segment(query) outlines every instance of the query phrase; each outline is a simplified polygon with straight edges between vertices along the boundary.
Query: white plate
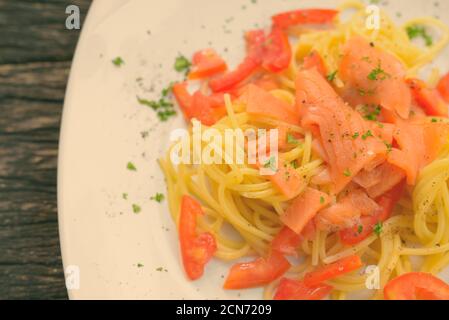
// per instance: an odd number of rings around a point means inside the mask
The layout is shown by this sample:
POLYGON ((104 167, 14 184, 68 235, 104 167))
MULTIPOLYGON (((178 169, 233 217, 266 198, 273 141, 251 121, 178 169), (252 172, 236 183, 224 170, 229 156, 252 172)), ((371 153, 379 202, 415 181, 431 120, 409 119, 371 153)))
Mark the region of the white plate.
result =
MULTIPOLYGON (((221 287, 229 265, 215 261, 208 265, 204 278, 196 282, 187 281, 181 268, 176 231, 170 219, 166 202, 159 204, 148 199, 157 192, 165 192, 164 179, 155 160, 164 153, 168 143, 168 134, 173 129, 184 125, 181 115, 161 125, 152 110, 136 103, 136 95, 150 99, 157 98, 161 89, 171 81, 181 79, 173 69, 174 58, 180 53, 190 56, 195 50, 213 46, 228 60, 235 63, 241 60, 244 54, 243 30, 269 26, 271 14, 290 9, 308 7, 335 7, 337 1, 221 0, 130 0, 96 0, 90 9, 76 52, 66 96, 61 137, 58 179, 58 194, 60 234, 64 267, 71 272, 70 283, 76 287, 68 292, 71 299, 182 299, 258 299, 262 297, 261 290, 223 291, 221 287), (110 62, 119 55, 126 63, 118 69, 110 62), (129 160, 138 167, 137 173, 126 170, 129 160), (133 214, 132 203, 142 206, 141 214, 133 214), (143 139, 140 133, 151 129, 147 138, 143 139), (79 289, 76 285, 76 270, 79 270, 79 289), (142 77, 143 88, 135 79, 142 77), (128 193, 128 201, 122 198, 123 193, 128 193), (161 267, 168 271, 156 271, 161 267)), ((402 19, 425 15, 438 15, 449 24, 449 2, 440 0, 440 7, 435 7, 433 1, 421 0, 399 0, 387 5, 392 16, 401 11, 402 19)), ((445 68, 449 67, 441 56, 436 63, 445 68)))

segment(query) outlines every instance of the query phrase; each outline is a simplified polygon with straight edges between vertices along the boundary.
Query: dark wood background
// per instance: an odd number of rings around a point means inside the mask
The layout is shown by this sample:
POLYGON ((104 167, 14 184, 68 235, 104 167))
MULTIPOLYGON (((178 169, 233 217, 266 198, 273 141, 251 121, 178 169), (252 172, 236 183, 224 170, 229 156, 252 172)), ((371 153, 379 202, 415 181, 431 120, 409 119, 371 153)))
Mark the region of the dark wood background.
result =
POLYGON ((66 7, 71 4, 79 5, 82 22, 92 0, 0 0, 0 299, 67 299, 62 268, 58 233, 56 180, 59 131, 65 89, 73 54, 80 31, 65 29, 66 7))

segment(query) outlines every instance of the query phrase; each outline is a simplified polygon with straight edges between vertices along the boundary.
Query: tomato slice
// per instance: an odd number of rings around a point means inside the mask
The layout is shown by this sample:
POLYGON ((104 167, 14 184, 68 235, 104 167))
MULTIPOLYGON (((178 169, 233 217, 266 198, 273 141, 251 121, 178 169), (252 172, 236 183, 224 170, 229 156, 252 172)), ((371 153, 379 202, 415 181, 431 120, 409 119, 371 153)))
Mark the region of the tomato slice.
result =
POLYGON ((178 83, 173 86, 173 93, 181 108, 186 119, 190 121, 192 118, 196 118, 204 125, 210 126, 214 124, 226 114, 226 110, 224 104, 223 94, 213 94, 210 96, 205 95, 199 91, 195 92, 192 96, 187 89, 187 82, 178 83))
POLYGON ((179 226, 179 235, 182 258, 184 268, 189 279, 194 280, 200 278, 203 274, 205 266, 215 252, 217 248, 215 239, 211 233, 203 233, 199 235, 196 235, 196 218, 204 214, 199 203, 191 197, 184 195, 182 199, 179 226))
POLYGON ((288 37, 280 28, 274 28, 271 32, 264 44, 263 57, 263 67, 269 71, 277 73, 285 69, 290 65, 292 54, 292 52, 288 37))
POLYGON ((437 86, 437 89, 440 94, 447 104, 448 102, 449 104, 449 73, 448 73, 440 80, 437 86))
POLYGON ((272 249, 284 254, 288 256, 297 256, 296 250, 301 243, 302 237, 286 226, 281 229, 281 230, 276 236, 271 243, 272 249))
POLYGON ((325 284, 321 284, 313 286, 308 286, 302 281, 294 280, 286 278, 281 279, 281 280, 273 300, 320 300, 326 297, 333 289, 333 287, 325 284))
POLYGON ((384 297, 388 300, 449 300, 449 285, 438 278, 428 273, 416 272, 411 272, 402 275, 390 281, 384 288, 384 297))
POLYGON ((290 268, 290 264, 286 258, 280 253, 274 250, 273 250, 267 258, 259 258, 251 262, 235 264, 231 269, 224 284, 224 289, 241 289, 255 287, 267 284, 273 281, 281 276, 290 268))
POLYGON ((309 69, 316 68, 319 73, 324 77, 326 78, 327 74, 327 71, 323 60, 319 53, 315 51, 312 51, 311 53, 304 58, 303 66, 305 69, 309 69))
POLYGON ((212 49, 208 48, 208 49, 201 50, 195 53, 192 60, 193 66, 193 70, 189 73, 188 78, 192 80, 196 79, 200 79, 207 78, 226 71, 227 67, 226 62, 212 49))
POLYGON ((341 275, 358 269, 362 266, 362 262, 359 256, 353 255, 348 257, 340 259, 334 263, 320 267, 314 271, 307 273, 304 278, 304 283, 308 286, 313 286, 318 285, 323 282, 328 280, 333 279, 341 275))
POLYGON ((286 28, 297 25, 316 25, 331 24, 338 13, 338 10, 324 9, 305 9, 301 10, 295 10, 282 13, 276 15, 272 17, 273 25, 282 28, 286 28))
POLYGON ((378 223, 386 221, 390 216, 396 204, 402 196, 405 188, 405 179, 402 182, 386 193, 375 200, 381 209, 381 210, 373 215, 360 217, 360 223, 353 227, 342 230, 339 234, 342 242, 347 245, 354 245, 362 241, 372 234, 374 226, 378 223))
POLYGON ((420 107, 425 111, 427 115, 432 116, 437 116, 448 117, 448 107, 445 102, 436 89, 432 89, 428 88, 426 84, 422 80, 416 79, 408 79, 407 82, 412 92, 413 97, 420 107))

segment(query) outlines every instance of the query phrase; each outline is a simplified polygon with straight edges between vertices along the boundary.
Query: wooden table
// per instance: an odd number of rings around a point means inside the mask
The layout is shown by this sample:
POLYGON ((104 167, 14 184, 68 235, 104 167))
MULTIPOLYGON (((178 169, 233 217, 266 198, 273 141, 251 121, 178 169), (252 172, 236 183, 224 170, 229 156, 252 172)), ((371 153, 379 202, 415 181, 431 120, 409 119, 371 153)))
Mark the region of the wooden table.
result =
POLYGON ((0 0, 0 299, 67 299, 61 260, 58 230, 56 191, 57 162, 60 121, 67 79, 75 46, 79 35, 79 30, 67 30, 65 26, 66 14, 66 6, 73 4, 80 7, 82 23, 92 0, 0 0))

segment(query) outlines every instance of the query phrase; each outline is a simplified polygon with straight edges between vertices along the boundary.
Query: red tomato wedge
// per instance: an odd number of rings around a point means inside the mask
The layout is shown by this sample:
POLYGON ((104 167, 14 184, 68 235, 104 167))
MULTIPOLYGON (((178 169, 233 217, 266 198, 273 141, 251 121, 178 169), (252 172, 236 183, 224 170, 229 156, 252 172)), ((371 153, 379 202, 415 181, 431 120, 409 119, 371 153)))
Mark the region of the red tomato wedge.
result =
POLYGON ((412 92, 413 97, 420 107, 425 111, 427 115, 432 116, 437 116, 448 117, 448 107, 445 102, 442 98, 437 90, 428 88, 425 82, 421 80, 417 79, 408 79, 407 82, 412 92))
POLYGON ((289 228, 285 226, 281 230, 276 236, 271 243, 272 249, 277 251, 285 255, 290 256, 297 256, 296 249, 300 244, 302 237, 289 228))
POLYGON ((331 24, 338 13, 338 10, 324 9, 305 9, 301 10, 297 10, 281 13, 272 17, 273 26, 281 28, 287 28, 292 26, 301 25, 316 25, 331 24))
POLYGON ((367 215, 360 218, 360 223, 353 227, 342 230, 339 234, 342 242, 347 245, 354 245, 362 241, 372 234, 374 226, 379 222, 383 222, 389 218, 396 204, 402 196, 405 189, 405 179, 402 182, 376 200, 376 201, 380 208, 374 215, 367 215))
POLYGON ((390 281, 384 288, 384 297, 388 300, 449 300, 449 285, 431 274, 419 272, 410 272, 402 275, 390 281))
POLYGON ((226 63, 214 50, 209 48, 196 52, 193 57, 193 70, 189 73, 188 77, 190 80, 207 78, 226 71, 227 67, 226 63))
POLYGON ((303 66, 305 69, 309 69, 316 68, 316 69, 323 77, 327 77, 327 73, 325 65, 323 60, 319 53, 315 51, 312 51, 311 53, 304 58, 303 66))
POLYGON ((204 214, 199 203, 189 196, 185 195, 182 199, 179 226, 179 234, 181 251, 184 268, 189 279, 194 280, 200 278, 203 274, 205 266, 217 249, 216 241, 212 234, 208 233, 196 234, 196 218, 204 214))
POLYGON ((294 280, 286 278, 281 279, 281 280, 273 300, 320 300, 324 298, 332 291, 333 287, 325 284, 321 284, 313 286, 309 286, 305 285, 303 281, 294 280))
POLYGON ((214 124, 226 114, 226 110, 224 106, 223 94, 216 94, 209 96, 204 95, 199 91, 195 92, 193 96, 187 91, 187 82, 183 83, 178 83, 173 86, 173 93, 181 108, 186 119, 190 120, 194 118, 198 119, 203 124, 209 126, 214 124))
POLYGON ((437 86, 437 89, 441 96, 445 101, 447 103, 449 103, 449 73, 448 73, 440 80, 437 86))
POLYGON ((280 28, 274 28, 269 35, 267 39, 264 44, 263 51, 263 67, 267 70, 273 72, 279 72, 285 69, 290 65, 292 54, 292 52, 288 37, 280 28))
POLYGON ((326 207, 330 200, 330 198, 327 194, 312 188, 307 188, 302 194, 295 199, 280 218, 282 222, 297 234, 301 234, 304 229, 308 224, 322 208, 326 207))
POLYGON ((276 251, 272 251, 268 258, 259 258, 251 262, 235 264, 231 269, 225 282, 224 289, 241 289, 255 287, 267 284, 273 281, 281 276, 290 268, 290 264, 286 258, 280 253, 276 251))
POLYGON ((308 286, 314 286, 318 285, 323 282, 328 280, 333 279, 339 276, 356 270, 362 267, 362 262, 359 256, 353 255, 342 259, 334 263, 320 267, 314 271, 306 274, 304 278, 304 283, 308 286))

